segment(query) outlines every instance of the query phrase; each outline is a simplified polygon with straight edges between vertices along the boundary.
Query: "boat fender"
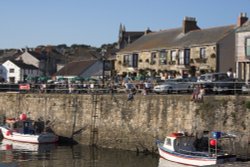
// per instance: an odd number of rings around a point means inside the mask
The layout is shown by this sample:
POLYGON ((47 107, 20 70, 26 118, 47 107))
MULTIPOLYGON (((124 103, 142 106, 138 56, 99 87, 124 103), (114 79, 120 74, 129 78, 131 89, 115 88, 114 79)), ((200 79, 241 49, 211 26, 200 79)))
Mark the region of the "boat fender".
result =
POLYGON ((11 131, 9 129, 6 133, 7 136, 11 135, 11 131))
POLYGON ((6 150, 12 150, 13 148, 14 147, 10 144, 7 144, 6 146, 6 150))

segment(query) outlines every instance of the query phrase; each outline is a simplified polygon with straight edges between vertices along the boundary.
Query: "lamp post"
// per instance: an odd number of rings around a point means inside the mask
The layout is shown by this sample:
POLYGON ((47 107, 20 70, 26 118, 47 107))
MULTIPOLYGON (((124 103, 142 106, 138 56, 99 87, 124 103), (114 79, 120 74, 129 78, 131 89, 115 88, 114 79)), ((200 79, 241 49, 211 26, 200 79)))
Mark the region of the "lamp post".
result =
POLYGON ((101 51, 102 59, 102 85, 104 89, 105 80, 104 82, 105 72, 105 59, 106 49, 102 49, 101 51))

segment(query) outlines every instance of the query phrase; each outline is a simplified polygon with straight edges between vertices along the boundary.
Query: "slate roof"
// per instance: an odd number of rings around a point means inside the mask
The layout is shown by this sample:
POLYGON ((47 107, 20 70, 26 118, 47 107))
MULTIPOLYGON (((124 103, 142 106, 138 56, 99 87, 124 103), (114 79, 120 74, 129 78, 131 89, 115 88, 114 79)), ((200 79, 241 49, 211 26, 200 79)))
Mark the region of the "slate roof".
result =
POLYGON ((38 68, 32 65, 23 63, 22 61, 17 61, 11 60, 11 62, 15 64, 17 66, 22 69, 28 69, 37 70, 38 68))
POLYGON ((3 63, 8 60, 14 60, 23 53, 16 50, 12 50, 12 51, 5 53, 0 56, 0 62, 3 63))
POLYGON ((134 31, 135 32, 131 31, 126 32, 124 34, 124 38, 128 39, 129 37, 130 39, 131 44, 133 41, 137 39, 143 35, 144 35, 144 32, 136 31, 138 32, 134 31))
POLYGON ((39 60, 46 60, 47 58, 48 57, 44 54, 39 53, 34 51, 27 51, 27 52, 39 60))
POLYGON ((250 21, 248 21, 241 26, 241 27, 236 30, 236 32, 243 32, 250 31, 250 21))
POLYGON ((96 63, 97 60, 91 60, 87 61, 77 61, 71 62, 66 65, 54 75, 59 76, 70 76, 68 75, 75 76, 79 76, 81 74, 87 69, 95 63, 96 63))
POLYGON ((179 48, 188 47, 196 45, 202 45, 216 43, 218 42, 229 33, 234 31, 235 29, 235 25, 228 25, 230 26, 225 26, 212 28, 202 29, 191 31, 185 34, 182 33, 182 28, 178 28, 159 31, 150 33, 143 36, 129 45, 125 48, 120 51, 121 52, 136 52, 150 50, 164 49, 173 48, 179 48))

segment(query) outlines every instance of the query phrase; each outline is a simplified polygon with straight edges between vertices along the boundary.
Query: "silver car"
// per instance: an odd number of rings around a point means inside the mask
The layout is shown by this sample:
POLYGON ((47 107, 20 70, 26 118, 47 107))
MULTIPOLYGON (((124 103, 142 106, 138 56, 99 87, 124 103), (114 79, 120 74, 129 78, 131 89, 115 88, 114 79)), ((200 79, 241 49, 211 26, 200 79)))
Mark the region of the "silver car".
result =
POLYGON ((153 89, 154 92, 158 94, 161 93, 166 93, 179 92, 183 91, 188 92, 192 91, 193 85, 193 83, 188 79, 178 78, 180 79, 170 79, 166 80, 163 84, 155 86, 153 89))

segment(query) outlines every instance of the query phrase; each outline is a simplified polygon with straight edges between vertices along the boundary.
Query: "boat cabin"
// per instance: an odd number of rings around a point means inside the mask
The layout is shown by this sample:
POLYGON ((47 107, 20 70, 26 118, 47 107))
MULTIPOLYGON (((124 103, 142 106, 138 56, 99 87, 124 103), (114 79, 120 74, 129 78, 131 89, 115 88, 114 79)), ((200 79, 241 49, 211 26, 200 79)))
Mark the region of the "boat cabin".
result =
POLYGON ((15 131, 19 133, 26 134, 34 134, 35 132, 33 126, 33 122, 30 120, 23 120, 25 121, 21 120, 11 119, 6 119, 6 125, 10 130, 15 131))
POLYGON ((187 151, 194 151, 196 150, 193 144, 194 144, 195 140, 195 137, 190 136, 186 136, 182 133, 172 133, 172 134, 166 137, 164 143, 164 147, 169 150, 172 151, 178 152, 187 151))

